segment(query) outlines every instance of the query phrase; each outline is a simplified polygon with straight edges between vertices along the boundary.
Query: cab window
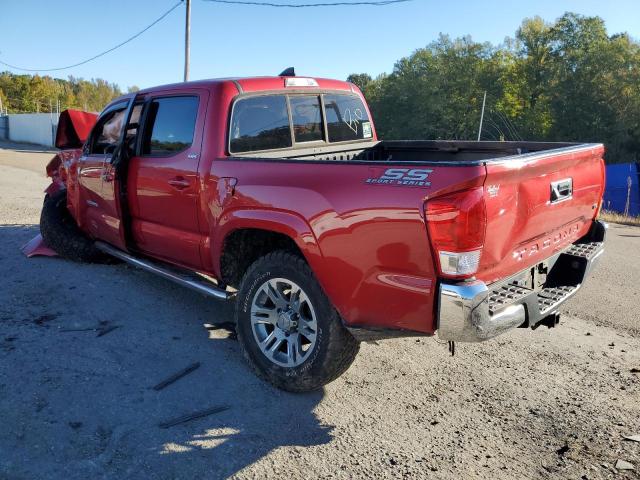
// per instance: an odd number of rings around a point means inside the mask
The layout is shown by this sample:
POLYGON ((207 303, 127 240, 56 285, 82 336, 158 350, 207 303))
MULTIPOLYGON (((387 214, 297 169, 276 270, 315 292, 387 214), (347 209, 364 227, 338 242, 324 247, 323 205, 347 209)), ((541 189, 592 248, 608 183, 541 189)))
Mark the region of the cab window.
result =
POLYGON ((372 138, 372 127, 365 107, 359 97, 351 95, 329 94, 324 96, 324 102, 329 140, 331 142, 337 142, 372 138))
POLYGON ((319 141, 323 141, 323 126, 321 112, 320 98, 317 96, 291 96, 289 99, 295 140, 297 143, 302 142, 319 141))
POLYGON ((142 155, 170 155, 184 150, 192 145, 194 134, 199 102, 197 96, 181 96, 177 97, 154 98, 149 104, 145 130, 142 143, 142 155))
POLYGON ((240 99, 234 104, 230 132, 230 152, 237 153, 292 147, 292 142, 286 98, 282 95, 267 95, 240 99))

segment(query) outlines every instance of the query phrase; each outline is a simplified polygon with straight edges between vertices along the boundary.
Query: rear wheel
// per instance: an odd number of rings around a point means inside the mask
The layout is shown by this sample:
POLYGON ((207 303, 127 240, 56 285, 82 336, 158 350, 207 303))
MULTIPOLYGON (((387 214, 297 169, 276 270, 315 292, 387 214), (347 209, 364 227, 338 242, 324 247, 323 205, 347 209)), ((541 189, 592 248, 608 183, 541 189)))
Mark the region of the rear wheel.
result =
POLYGON ((61 256, 68 259, 80 262, 106 262, 109 258, 94 246, 94 242, 81 231, 66 207, 67 201, 66 189, 45 197, 40 219, 40 230, 45 243, 61 256))
POLYGON ((277 251, 258 259, 248 270, 244 277, 239 293, 236 315, 238 337, 243 354, 257 374, 279 388, 296 392, 315 390, 332 381, 346 371, 353 361, 359 349, 359 344, 341 323, 340 317, 328 300, 304 259, 290 252, 277 251))

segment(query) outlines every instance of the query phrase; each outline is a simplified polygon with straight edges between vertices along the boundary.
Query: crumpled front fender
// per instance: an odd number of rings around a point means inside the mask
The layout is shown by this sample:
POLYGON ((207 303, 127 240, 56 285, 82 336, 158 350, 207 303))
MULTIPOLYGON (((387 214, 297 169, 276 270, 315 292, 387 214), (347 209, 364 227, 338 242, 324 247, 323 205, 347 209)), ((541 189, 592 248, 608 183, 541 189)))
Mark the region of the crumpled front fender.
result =
POLYGON ((58 153, 50 160, 46 167, 46 175, 51 178, 52 182, 44 191, 47 195, 52 195, 65 188, 66 175, 64 162, 61 153, 58 153))

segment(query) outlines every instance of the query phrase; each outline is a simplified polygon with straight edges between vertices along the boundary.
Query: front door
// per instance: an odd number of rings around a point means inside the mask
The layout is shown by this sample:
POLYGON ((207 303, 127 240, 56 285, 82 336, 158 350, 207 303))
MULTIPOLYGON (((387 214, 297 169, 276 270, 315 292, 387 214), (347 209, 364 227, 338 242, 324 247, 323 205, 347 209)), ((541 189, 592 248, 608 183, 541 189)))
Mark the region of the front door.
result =
POLYGON ((80 207, 80 225, 90 236, 107 242, 121 249, 125 248, 123 227, 115 198, 115 183, 110 176, 109 171, 113 156, 118 150, 121 140, 121 135, 127 111, 128 102, 126 101, 112 106, 103 112, 94 127, 85 148, 83 156, 78 160, 78 175, 80 207))
POLYGON ((183 266, 195 269, 202 268, 200 246, 202 239, 198 223, 198 210, 200 189, 198 171, 201 149, 202 133, 208 95, 206 91, 194 89, 186 89, 179 92, 158 93, 146 99, 142 120, 141 137, 134 154, 128 161, 127 191, 131 236, 136 249, 143 253, 183 266))

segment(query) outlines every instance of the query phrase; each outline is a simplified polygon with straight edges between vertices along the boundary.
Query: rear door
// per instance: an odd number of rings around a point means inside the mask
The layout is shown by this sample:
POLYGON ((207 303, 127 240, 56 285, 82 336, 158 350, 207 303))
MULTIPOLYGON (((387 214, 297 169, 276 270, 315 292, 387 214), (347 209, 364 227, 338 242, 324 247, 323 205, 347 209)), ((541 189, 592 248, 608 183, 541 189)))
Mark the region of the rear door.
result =
POLYGON ((127 184, 128 207, 131 220, 131 236, 136 248, 143 253, 180 265, 196 269, 201 268, 200 246, 203 236, 199 233, 197 212, 200 190, 198 168, 200 158, 203 128, 208 96, 208 91, 196 89, 186 89, 179 92, 159 93, 146 98, 142 121, 141 137, 133 157, 129 161, 127 184))

